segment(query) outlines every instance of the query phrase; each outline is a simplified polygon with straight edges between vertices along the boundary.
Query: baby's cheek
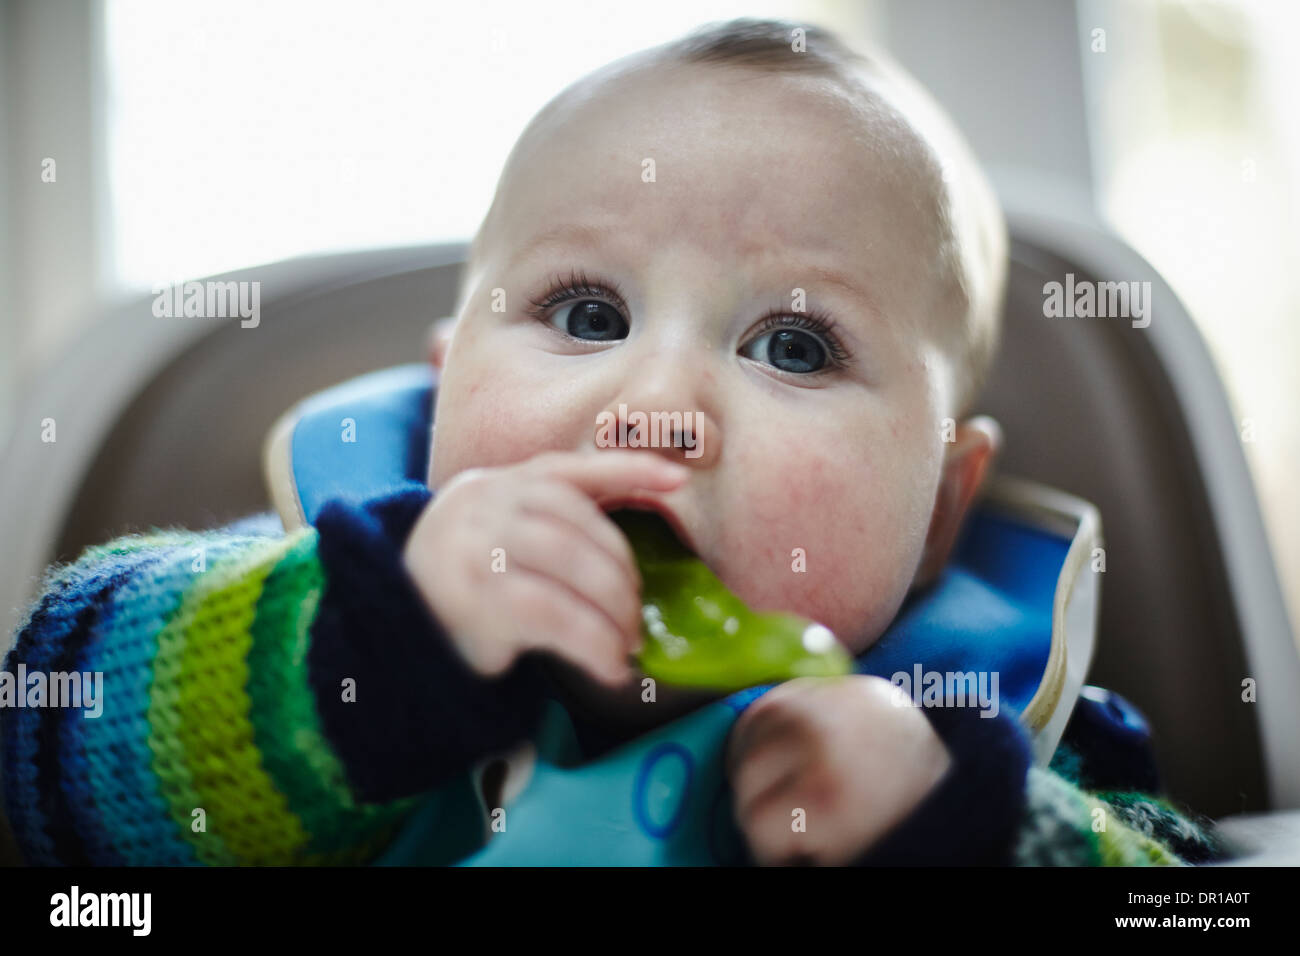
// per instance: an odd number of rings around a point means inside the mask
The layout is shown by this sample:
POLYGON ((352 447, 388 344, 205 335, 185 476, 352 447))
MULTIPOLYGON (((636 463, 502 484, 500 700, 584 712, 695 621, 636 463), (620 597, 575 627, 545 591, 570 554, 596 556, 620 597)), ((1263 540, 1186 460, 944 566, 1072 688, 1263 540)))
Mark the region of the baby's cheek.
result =
POLYGON ((870 461, 807 454, 787 457, 787 463, 771 465, 748 501, 748 520, 735 523, 746 530, 732 552, 744 555, 744 566, 733 569, 734 590, 752 606, 787 609, 823 623, 859 653, 873 641, 889 623, 905 595, 919 552, 908 531, 910 508, 889 481, 899 473, 875 468, 870 461))
POLYGON ((476 381, 468 377, 444 381, 437 413, 434 436, 435 478, 440 484, 467 468, 512 464, 526 459, 539 452, 563 447, 546 403, 522 400, 521 392, 506 376, 484 375, 476 381))

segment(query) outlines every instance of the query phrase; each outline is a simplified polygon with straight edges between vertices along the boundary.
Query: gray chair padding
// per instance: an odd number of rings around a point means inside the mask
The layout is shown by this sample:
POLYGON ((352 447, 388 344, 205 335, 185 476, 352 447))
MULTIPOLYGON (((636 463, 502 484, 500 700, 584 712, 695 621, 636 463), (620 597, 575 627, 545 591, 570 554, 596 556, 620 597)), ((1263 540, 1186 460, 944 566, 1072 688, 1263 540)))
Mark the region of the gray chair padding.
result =
MULTIPOLYGON (((1169 791, 1199 810, 1215 816, 1269 806, 1255 712, 1241 700, 1241 680, 1251 673, 1203 481, 1190 446, 1185 411, 1178 406, 1147 331, 1120 319, 1044 318, 1042 285, 1073 272, 1077 281, 1102 278, 1029 243, 1015 242, 1002 350, 980 407, 1004 425, 1006 443, 1000 469, 1072 492, 1099 506, 1106 551, 1096 655, 1088 680, 1123 694, 1139 706, 1153 724, 1158 762, 1169 791)), ((1157 313, 1152 322, 1171 318, 1157 313)))

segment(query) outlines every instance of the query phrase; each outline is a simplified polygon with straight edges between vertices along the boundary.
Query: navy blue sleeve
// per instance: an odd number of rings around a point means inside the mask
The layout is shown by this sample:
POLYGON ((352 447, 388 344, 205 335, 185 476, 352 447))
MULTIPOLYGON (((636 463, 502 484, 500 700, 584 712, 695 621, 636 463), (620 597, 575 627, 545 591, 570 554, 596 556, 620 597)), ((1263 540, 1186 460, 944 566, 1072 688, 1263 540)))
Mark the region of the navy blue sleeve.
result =
POLYGON ((433 495, 421 483, 409 482, 359 504, 331 500, 317 518, 318 554, 327 579, 312 630, 307 667, 325 732, 344 763, 350 784, 362 801, 381 802, 424 792, 465 771, 478 758, 510 747, 530 734, 540 714, 544 682, 534 656, 524 654, 510 671, 498 678, 485 679, 469 669, 422 598, 405 568, 402 552, 413 525, 433 495), (355 701, 344 700, 344 680, 355 680, 355 701))
POLYGON ((1133 704, 1116 692, 1086 684, 1081 691, 1052 762, 1052 767, 1085 790, 1129 790, 1158 795, 1163 790, 1154 753, 1150 726, 1141 711, 1133 704))
POLYGON ((977 708, 922 708, 950 753, 953 762, 946 774, 911 814, 854 863, 859 866, 1010 865, 1025 805, 1025 781, 1032 759, 1028 739, 1013 715, 1005 712, 985 718, 977 708))

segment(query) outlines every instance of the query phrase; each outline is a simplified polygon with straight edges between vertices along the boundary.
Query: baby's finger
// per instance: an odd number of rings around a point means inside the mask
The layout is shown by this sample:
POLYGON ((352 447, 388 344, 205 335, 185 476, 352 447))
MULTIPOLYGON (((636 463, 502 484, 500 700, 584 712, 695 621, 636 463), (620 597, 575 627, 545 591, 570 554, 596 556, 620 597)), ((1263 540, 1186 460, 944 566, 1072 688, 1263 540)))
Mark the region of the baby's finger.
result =
POLYGON ((547 480, 530 487, 521 502, 521 509, 528 515, 545 514, 564 521, 577 532, 583 535, 603 551, 608 559, 624 573, 633 588, 639 593, 641 581, 634 554, 628 539, 595 503, 567 483, 547 480))
MULTIPOLYGON (((787 865, 808 860, 813 856, 814 843, 808 831, 797 831, 792 827, 793 813, 801 799, 793 784, 783 784, 778 787, 770 788, 762 801, 756 804, 743 816, 738 811, 736 818, 742 829, 751 854, 760 866, 787 865)), ((807 821, 809 826, 821 824, 820 820, 807 821)))
POLYGON ((632 671, 627 662, 622 636, 605 615, 563 585, 551 579, 520 568, 513 571, 508 594, 508 611, 518 623, 515 638, 516 645, 523 651, 537 649, 553 653, 569 661, 604 683, 619 687, 632 677, 632 671))
POLYGON ((798 748, 791 746, 788 740, 774 740, 766 747, 753 751, 737 766, 733 782, 737 820, 742 822, 753 817, 775 793, 789 790, 808 769, 812 763, 810 756, 798 748))
POLYGON ((800 866, 823 865, 829 862, 825 839, 819 839, 810 832, 794 830, 791 826, 791 815, 788 811, 781 811, 775 808, 757 825, 759 832, 750 843, 751 854, 759 866, 800 866))
POLYGON ((565 521, 549 513, 529 516, 516 530, 508 554, 507 574, 511 566, 554 580, 603 612, 622 636, 627 652, 635 651, 640 641, 641 604, 634 584, 622 569, 608 559, 606 553, 565 521))
POLYGON ((640 490, 670 491, 678 487, 690 474, 689 468, 652 452, 623 449, 584 453, 561 453, 541 455, 533 460, 534 467, 547 476, 567 482, 591 498, 600 501, 640 490))
POLYGON ((730 776, 736 771, 739 763, 748 758, 762 739, 805 727, 806 720, 783 700, 784 690, 792 681, 788 681, 767 692, 752 703, 733 727, 728 739, 724 757, 726 770, 730 776))

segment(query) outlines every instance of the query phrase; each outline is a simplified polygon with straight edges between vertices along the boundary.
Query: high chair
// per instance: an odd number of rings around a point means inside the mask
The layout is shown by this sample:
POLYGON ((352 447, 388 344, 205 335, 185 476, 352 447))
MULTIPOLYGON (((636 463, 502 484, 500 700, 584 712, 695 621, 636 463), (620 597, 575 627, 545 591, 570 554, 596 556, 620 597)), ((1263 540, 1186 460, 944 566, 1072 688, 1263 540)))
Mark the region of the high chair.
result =
MULTIPOLYGON (((1300 801, 1300 665, 1254 491, 1224 391, 1194 324, 1168 286, 1129 246, 1100 224, 1009 201, 1011 267, 1001 352, 978 410, 999 420, 1006 439, 999 470, 964 534, 954 565, 1019 605, 1025 635, 1037 635, 1030 670, 1010 691, 1041 763, 1049 758, 1072 707, 1088 684, 1113 689, 1145 716, 1168 795, 1212 817, 1275 811, 1222 822, 1245 852, 1299 845, 1300 801), (1151 281, 1153 322, 1139 330, 1122 321, 1044 318, 1042 286, 1070 274, 1081 280, 1151 281), (1007 562, 1002 546, 1019 535, 1027 548, 1007 562), (1257 686, 1255 703, 1242 701, 1247 679, 1257 686)), ((366 474, 335 474, 328 458, 312 459, 310 429, 351 401, 382 428, 416 414, 436 383, 421 362, 429 324, 453 308, 463 243, 288 260, 215 278, 261 282, 261 321, 242 329, 238 319, 154 318, 150 295, 115 305, 20 402, 6 446, 0 484, 9 505, 0 516, 5 547, 0 582, 6 646, 47 565, 116 535, 157 525, 208 527, 275 506, 283 522, 308 521, 324 496, 364 489, 366 474), (44 420, 57 422, 57 441, 40 440, 44 420)))

